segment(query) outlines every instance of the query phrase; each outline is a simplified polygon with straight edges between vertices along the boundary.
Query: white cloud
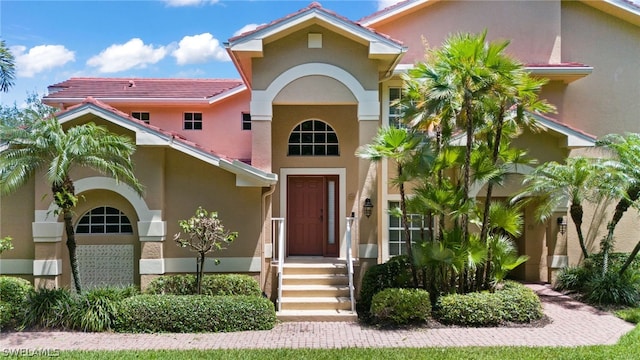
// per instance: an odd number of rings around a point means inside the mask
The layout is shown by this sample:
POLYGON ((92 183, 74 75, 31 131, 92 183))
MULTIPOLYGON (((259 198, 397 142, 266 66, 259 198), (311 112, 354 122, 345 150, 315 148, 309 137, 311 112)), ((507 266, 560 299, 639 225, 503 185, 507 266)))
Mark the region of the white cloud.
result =
POLYGON ((168 5, 166 6, 175 7, 196 6, 207 4, 215 4, 219 2, 219 0, 164 0, 164 2, 168 5))
POLYGON ((381 10, 393 5, 399 2, 401 0, 378 0, 378 10, 381 10))
POLYGON ((180 41, 177 49, 172 52, 172 56, 176 58, 178 65, 182 65, 196 63, 202 63, 211 60, 222 61, 226 61, 230 60, 226 51, 220 44, 220 42, 209 33, 204 33, 197 35, 183 37, 180 41))
POLYGON ((32 77, 38 73, 62 66, 71 61, 75 61, 75 53, 67 49, 62 45, 40 45, 32 48, 26 53, 27 48, 23 46, 15 46, 10 49, 15 58, 16 71, 17 76, 26 77, 32 77))
POLYGON ((263 25, 265 24, 247 24, 240 29, 235 32, 234 32, 233 36, 237 36, 243 34, 243 33, 255 30, 258 27, 263 25))
POLYGON ((137 38, 133 38, 124 44, 116 44, 112 45, 103 51, 98 55, 94 56, 87 61, 87 65, 94 67, 98 67, 100 72, 105 73, 111 73, 123 71, 133 68, 143 68, 150 64, 155 64, 164 58, 167 54, 168 50, 163 46, 155 48, 151 45, 145 45, 141 39, 137 38))

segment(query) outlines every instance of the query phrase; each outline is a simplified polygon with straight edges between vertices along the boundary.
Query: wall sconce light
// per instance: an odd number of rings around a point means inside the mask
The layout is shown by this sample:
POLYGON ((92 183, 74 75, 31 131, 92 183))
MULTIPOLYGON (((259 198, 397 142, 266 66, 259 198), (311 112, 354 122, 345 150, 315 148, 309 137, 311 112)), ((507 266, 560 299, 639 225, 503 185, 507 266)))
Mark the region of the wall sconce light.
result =
POLYGON ((557 222, 560 234, 564 235, 567 229, 567 222, 566 217, 562 216, 557 218, 557 222))
POLYGON ((363 211, 366 217, 368 218, 370 217, 372 213, 373 205, 370 198, 366 198, 363 207, 363 211))

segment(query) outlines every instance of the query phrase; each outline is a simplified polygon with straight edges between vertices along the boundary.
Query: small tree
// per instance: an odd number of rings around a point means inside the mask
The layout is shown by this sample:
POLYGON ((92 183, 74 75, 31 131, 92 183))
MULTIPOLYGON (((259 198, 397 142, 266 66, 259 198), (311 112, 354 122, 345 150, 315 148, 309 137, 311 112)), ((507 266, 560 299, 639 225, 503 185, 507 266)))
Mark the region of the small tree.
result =
MULTIPOLYGON (((186 238, 181 238, 181 233, 178 233, 173 237, 179 247, 188 247, 190 251, 198 252, 196 272, 197 293, 201 295, 201 285, 204 269, 205 255, 208 253, 225 249, 225 245, 230 243, 237 238, 238 233, 226 230, 218 216, 217 212, 208 212, 200 206, 196 211, 195 215, 189 219, 179 221, 179 225, 186 238)), ((219 265, 219 260, 215 258, 215 264, 219 265)))
POLYGON ((12 250, 13 248, 12 242, 12 238, 8 236, 4 238, 1 238, 0 241, 0 254, 7 250, 12 250))

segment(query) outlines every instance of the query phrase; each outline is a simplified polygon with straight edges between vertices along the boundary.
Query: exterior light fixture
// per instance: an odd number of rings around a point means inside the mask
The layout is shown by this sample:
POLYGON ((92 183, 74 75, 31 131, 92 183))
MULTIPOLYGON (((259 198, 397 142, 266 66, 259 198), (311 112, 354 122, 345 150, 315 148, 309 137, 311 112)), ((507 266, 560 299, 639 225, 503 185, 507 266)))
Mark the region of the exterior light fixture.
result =
POLYGON ((557 222, 560 234, 564 235, 567 229, 567 222, 566 217, 562 216, 557 218, 557 222))
POLYGON ((366 217, 368 218, 370 217, 372 213, 373 205, 370 198, 366 198, 363 207, 363 211, 366 217))

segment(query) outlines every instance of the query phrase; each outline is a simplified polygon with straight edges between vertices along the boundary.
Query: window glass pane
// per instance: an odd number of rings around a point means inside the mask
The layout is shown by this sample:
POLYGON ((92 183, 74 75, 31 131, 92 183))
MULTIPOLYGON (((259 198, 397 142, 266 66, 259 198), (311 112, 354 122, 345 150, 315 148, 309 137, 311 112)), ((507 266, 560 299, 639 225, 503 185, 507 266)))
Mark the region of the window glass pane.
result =
POLYGON ((327 136, 327 143, 338 143, 337 135, 334 133, 328 133, 327 136))
POLYGON ((120 222, 120 216, 117 216, 119 215, 114 216, 111 215, 106 217, 106 223, 109 224, 116 224, 120 222))
POLYGON ((196 130, 201 130, 202 128, 202 122, 195 122, 193 127, 195 131, 196 130))
POLYGON ((326 125, 324 122, 318 121, 314 121, 314 130, 317 131, 325 131, 326 129, 326 125))
POLYGON ((292 133, 289 139, 289 143, 300 143, 301 139, 300 137, 300 133, 292 133))
POLYGON ((301 155, 300 152, 300 146, 298 145, 289 145, 289 149, 288 151, 289 155, 301 155))
POLYGON ((130 221, 126 215, 116 208, 102 206, 95 208, 81 217, 76 228, 76 233, 89 234, 122 233, 132 233, 133 231, 130 221))
POLYGON ((302 143, 313 143, 313 134, 311 133, 302 133, 302 143))
POLYGON ((107 225, 106 228, 106 233, 119 233, 120 231, 120 226, 118 225, 107 225))
POLYGON ((315 145, 314 148, 314 155, 321 155, 319 156, 325 155, 325 145, 315 145))
POLYGON ((307 121, 301 124, 303 129, 301 130, 306 131, 312 131, 313 129, 313 121, 307 121))
POLYGON ((331 127, 327 124, 320 120, 308 120, 296 126, 289 136, 289 146, 288 155, 300 155, 307 156, 311 155, 320 156, 324 156, 331 155, 335 156, 339 155, 339 148, 337 136, 331 127), (301 146, 298 151, 292 146, 299 145, 301 146))
POLYGON ((106 207, 99 207, 101 208, 96 208, 91 211, 91 214, 94 215, 100 214, 104 214, 106 209, 104 208, 106 207))
POLYGON ((328 145, 327 148, 327 155, 339 155, 339 152, 338 145, 328 145))
POLYGON ((76 229, 76 233, 89 233, 89 226, 87 225, 78 225, 76 229))
POLYGON ((193 116, 194 120, 197 121, 202 121, 202 113, 194 113, 193 116))
POLYGON ((185 122, 184 125, 184 129, 187 130, 191 130, 193 129, 192 124, 191 122, 185 122))
POLYGON ((121 233, 133 233, 133 230, 131 225, 124 225, 124 223, 121 227, 121 233))
POLYGON ((302 148, 302 155, 313 155, 313 146, 309 145, 303 145, 302 148))
POLYGON ((322 143, 322 144, 326 143, 326 134, 324 133, 317 133, 315 134, 314 135, 314 142, 317 143, 322 143))
POLYGON ((192 113, 185 113, 184 116, 184 120, 187 121, 192 121, 193 119, 192 113))
POLYGON ((105 230, 104 225, 91 225, 90 230, 91 233, 105 233, 105 230))

